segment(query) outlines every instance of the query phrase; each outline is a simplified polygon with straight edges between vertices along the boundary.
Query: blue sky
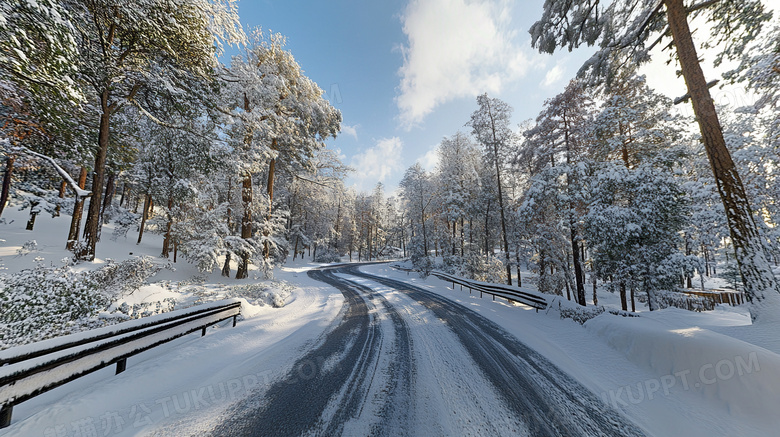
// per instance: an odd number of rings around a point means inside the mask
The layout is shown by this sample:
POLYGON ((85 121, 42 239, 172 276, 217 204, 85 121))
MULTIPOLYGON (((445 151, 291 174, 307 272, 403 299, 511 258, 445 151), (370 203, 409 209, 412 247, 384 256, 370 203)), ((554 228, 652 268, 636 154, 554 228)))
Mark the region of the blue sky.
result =
MULTIPOLYGON (((531 48, 528 29, 541 14, 543 1, 471 0, 298 1, 244 0, 239 3, 239 13, 245 26, 281 33, 287 37, 287 46, 308 76, 318 83, 332 103, 343 115, 342 134, 327 144, 341 151, 344 162, 357 170, 346 182, 368 192, 380 181, 390 190, 396 187, 406 169, 417 161, 430 170, 435 166, 435 147, 443 137, 468 129, 465 124, 476 107, 476 96, 484 92, 504 100, 515 108, 514 122, 536 117, 545 99, 560 92, 592 50, 561 51, 552 56, 539 54, 531 48)), ((651 83, 674 97, 684 94, 682 80, 675 80, 672 68, 653 65, 650 69, 651 83)))

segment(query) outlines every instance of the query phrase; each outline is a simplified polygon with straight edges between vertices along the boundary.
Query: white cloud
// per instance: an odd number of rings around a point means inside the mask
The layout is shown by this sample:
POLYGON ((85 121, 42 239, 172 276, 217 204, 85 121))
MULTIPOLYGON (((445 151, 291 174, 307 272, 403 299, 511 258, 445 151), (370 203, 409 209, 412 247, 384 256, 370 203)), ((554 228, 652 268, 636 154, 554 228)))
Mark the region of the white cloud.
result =
POLYGON ((351 125, 342 124, 341 127, 341 133, 351 136, 356 140, 358 140, 357 129, 360 125, 349 126, 351 125))
POLYGON ((438 147, 434 147, 422 156, 417 160, 424 169, 429 172, 435 170, 435 169, 439 162, 439 155, 437 151, 438 147))
POLYGON ((358 189, 367 190, 372 189, 377 182, 385 182, 392 175, 402 170, 402 157, 403 143, 397 136, 392 138, 380 139, 375 146, 368 149, 363 152, 353 156, 350 166, 354 168, 355 172, 352 177, 358 189))
POLYGON ((462 97, 474 97, 484 92, 496 94, 508 83, 523 76, 528 66, 528 58, 518 42, 518 30, 511 22, 511 6, 509 0, 411 0, 402 18, 403 28, 409 43, 401 48, 405 63, 399 70, 401 80, 396 99, 402 125, 407 128, 419 123, 440 104, 462 97))
POLYGON ((543 81, 541 85, 548 88, 558 83, 561 79, 563 77, 564 69, 561 62, 557 62, 555 66, 548 70, 543 81))

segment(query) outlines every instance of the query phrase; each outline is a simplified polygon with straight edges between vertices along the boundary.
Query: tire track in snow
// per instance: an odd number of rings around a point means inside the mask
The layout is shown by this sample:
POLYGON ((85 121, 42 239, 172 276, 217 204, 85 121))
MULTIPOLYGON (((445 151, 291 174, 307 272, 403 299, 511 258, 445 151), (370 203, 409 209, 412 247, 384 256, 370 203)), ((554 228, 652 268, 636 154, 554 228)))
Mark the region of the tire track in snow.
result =
POLYGON ((509 334, 493 322, 461 305, 418 287, 399 281, 362 273, 357 266, 342 269, 345 273, 373 281, 401 291, 432 312, 452 330, 495 388, 503 397, 511 411, 526 424, 531 434, 535 436, 640 436, 645 434, 588 390, 544 357, 509 334))
POLYGON ((411 345, 406 325, 394 309, 382 298, 369 289, 336 277, 329 269, 309 271, 309 277, 332 285, 341 291, 345 299, 342 315, 322 337, 321 341, 296 361, 289 372, 265 391, 251 395, 231 408, 224 417, 224 421, 211 432, 213 436, 234 435, 260 436, 275 435, 337 435, 342 433, 346 424, 360 415, 369 401, 379 421, 365 431, 373 435, 396 435, 409 433, 405 428, 407 410, 395 408, 406 403, 413 382, 411 365, 411 345), (391 332, 383 333, 382 325, 391 332), (384 338, 392 334, 392 339, 384 338))

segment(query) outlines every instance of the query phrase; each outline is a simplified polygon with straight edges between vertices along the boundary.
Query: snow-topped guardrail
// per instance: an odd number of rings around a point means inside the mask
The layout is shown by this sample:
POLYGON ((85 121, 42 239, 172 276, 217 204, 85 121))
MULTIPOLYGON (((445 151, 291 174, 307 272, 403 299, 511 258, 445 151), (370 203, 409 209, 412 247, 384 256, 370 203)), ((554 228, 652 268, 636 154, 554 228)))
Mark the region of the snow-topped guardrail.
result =
POLYGON ((0 429, 10 425, 13 406, 94 371, 115 364, 117 374, 125 370, 127 358, 192 332, 199 330, 205 335, 207 327, 231 318, 234 327, 241 308, 241 302, 236 299, 229 299, 126 322, 120 324, 56 338, 0 351, 0 429))
POLYGON ((432 271, 431 275, 435 276, 442 280, 467 287, 478 291, 484 293, 514 301, 539 309, 543 310, 547 308, 548 302, 544 295, 528 290, 517 287, 499 284, 470 280, 439 271, 432 271))

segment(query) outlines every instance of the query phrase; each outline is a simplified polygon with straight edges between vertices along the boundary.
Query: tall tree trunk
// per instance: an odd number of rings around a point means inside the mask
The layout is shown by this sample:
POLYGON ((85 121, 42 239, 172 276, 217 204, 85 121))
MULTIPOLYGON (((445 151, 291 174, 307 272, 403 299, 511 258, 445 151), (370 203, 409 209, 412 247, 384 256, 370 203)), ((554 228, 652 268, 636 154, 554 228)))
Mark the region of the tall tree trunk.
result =
MULTIPOLYGON (((77 194, 76 194, 70 229, 66 245, 67 250, 73 250, 79 237, 81 220, 83 211, 84 199, 77 194)), ((78 182, 79 188, 84 189, 86 185, 87 171, 85 167, 81 167, 78 182)))
POLYGON ((491 199, 487 199, 487 206, 485 214, 485 256, 488 257, 490 256, 489 241, 489 220, 491 203, 491 199))
MULTIPOLYGON (((574 266, 576 295, 577 302, 582 306, 586 306, 584 282, 584 276, 580 258, 580 252, 576 229, 575 210, 576 206, 573 200, 569 202, 569 210, 570 237, 572 250, 572 261, 574 266)), ((570 127, 566 109, 565 107, 563 111, 564 131, 564 139, 566 150, 566 159, 569 170, 567 170, 567 188, 570 198, 574 198, 571 192, 572 185, 576 186, 576 181, 575 176, 571 174, 572 163, 573 163, 571 146, 569 136, 570 127)))
POLYGON ((573 222, 570 225, 570 237, 572 249, 572 254, 575 277, 576 295, 577 301, 581 306, 586 306, 584 283, 584 275, 581 262, 579 244, 576 235, 576 231, 573 222))
POLYGON ((103 204, 101 209, 100 218, 100 224, 104 223, 104 216, 106 209, 110 206, 114 196, 115 192, 115 173, 112 171, 108 173, 107 178, 105 193, 103 204))
MULTIPOLYGON (((268 208, 267 221, 270 222, 273 211, 274 184, 275 178, 275 166, 276 160, 272 158, 269 163, 268 175, 266 189, 267 189, 268 203, 268 208)), ((270 248, 268 242, 265 242, 263 252, 266 259, 270 256, 270 248)), ((275 151, 278 145, 277 140, 273 138, 271 145, 271 149, 275 151)), ((264 234, 267 238, 270 234, 269 229, 265 229, 264 234)))
POLYGON ((26 225, 26 230, 31 231, 33 231, 36 218, 39 212, 37 209, 39 202, 33 201, 32 203, 31 201, 30 212, 30 216, 26 225))
MULTIPOLYGON (((63 181, 61 181, 60 187, 58 193, 58 198, 60 199, 64 199, 67 188, 67 183, 64 179, 63 181)), ((55 211, 53 217, 58 217, 60 216, 61 206, 62 205, 58 204, 55 209, 55 211)))
POLYGON ((517 281, 517 285, 518 287, 522 287, 521 269, 520 262, 520 247, 518 243, 516 246, 515 260, 516 264, 517 281))
MULTIPOLYGON (((507 284, 512 285, 511 265, 508 241, 508 236, 506 228, 506 223, 502 191, 501 177, 498 153, 498 146, 496 142, 494 142, 495 163, 497 180, 498 197, 500 217, 505 259, 507 279, 507 284)), ((494 138, 495 136, 495 128, 494 130, 494 138)))
POLYGON ((170 247, 172 242, 171 239, 172 219, 173 196, 169 196, 167 207, 168 209, 167 213, 168 219, 166 223, 166 230, 163 242, 162 252, 161 256, 165 258, 169 258, 170 247))
MULTIPOLYGON (((246 240, 252 238, 252 192, 252 181, 251 174, 246 174, 242 182, 242 200, 244 208, 244 214, 242 218, 241 229, 241 237, 246 240)), ((236 279, 243 279, 248 277, 248 273, 249 253, 244 251, 241 254, 237 271, 236 279)))
POLYGON ((625 282, 621 281, 619 285, 619 290, 621 303, 621 307, 623 311, 627 311, 628 308, 627 303, 626 286, 625 282))
POLYGON ((6 159, 6 168, 4 172, 4 176, 2 186, 2 192, 0 192, 0 217, 8 201, 9 197, 12 175, 13 177, 13 169, 16 156, 10 153, 6 159))
POLYGON ((230 271, 231 253, 227 252, 225 257, 225 261, 223 265, 223 267, 221 271, 221 275, 224 277, 229 277, 230 275, 230 271))
POLYGON ((139 233, 137 241, 137 246, 142 241, 142 237, 144 232, 146 222, 149 217, 152 203, 152 198, 150 193, 146 193, 144 197, 144 204, 142 214, 142 219, 139 228, 139 233))
POLYGON ((101 112, 98 136, 98 145, 93 172, 92 187, 92 195, 90 199, 85 227, 85 244, 79 256, 82 259, 92 261, 95 256, 96 245, 99 238, 100 222, 100 216, 102 204, 102 196, 106 165, 106 160, 109 143, 110 125, 110 117, 112 109, 109 105, 109 92, 107 88, 101 95, 101 112))
POLYGON ((596 306, 598 305, 597 284, 597 280, 596 277, 592 273, 592 283, 593 305, 596 306))
POLYGON ((464 225, 464 219, 465 218, 461 217, 460 230, 460 254, 462 258, 464 255, 465 238, 464 225))
MULTIPOLYGON (((232 211, 231 207, 232 185, 232 177, 228 176, 227 201, 227 205, 228 205, 226 213, 227 217, 227 232, 232 235, 232 226, 231 221, 232 211)), ((222 268, 221 273, 222 277, 230 277, 230 271, 231 253, 228 251, 225 256, 225 261, 222 268)))
POLYGON ((723 203, 735 252, 746 295, 752 303, 750 307, 751 318, 754 322, 763 318, 773 320, 780 320, 780 286, 773 274, 765 253, 762 242, 745 190, 734 163, 724 141, 722 130, 709 89, 700 65, 687 20, 687 15, 683 0, 664 0, 667 10, 667 18, 673 37, 681 67, 701 133, 703 141, 713 172, 721 199, 723 203))
POLYGON ((119 207, 123 207, 125 203, 125 200, 128 196, 129 186, 127 182, 126 182, 122 184, 124 185, 123 186, 120 198, 119 207))

